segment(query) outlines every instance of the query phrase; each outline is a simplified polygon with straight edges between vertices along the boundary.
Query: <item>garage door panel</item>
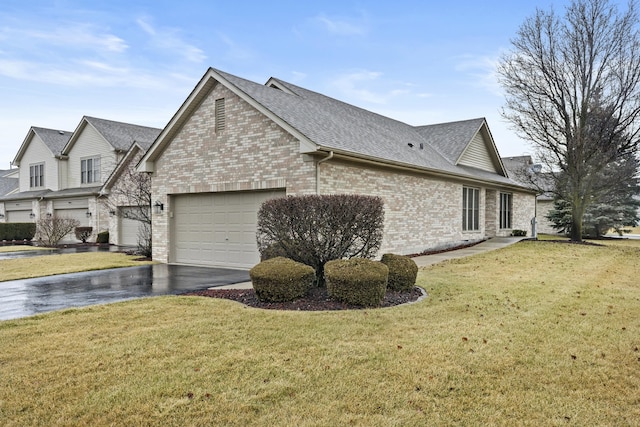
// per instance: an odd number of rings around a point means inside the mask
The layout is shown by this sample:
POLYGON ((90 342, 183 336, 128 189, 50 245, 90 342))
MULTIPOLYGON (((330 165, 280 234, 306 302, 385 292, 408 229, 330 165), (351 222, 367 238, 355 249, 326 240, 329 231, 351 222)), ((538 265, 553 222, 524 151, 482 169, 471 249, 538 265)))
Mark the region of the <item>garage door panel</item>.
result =
POLYGON ((6 218, 6 222, 11 223, 29 223, 34 221, 30 216, 32 212, 31 210, 20 210, 10 211, 5 211, 6 218))
POLYGON ((284 189, 279 191, 259 192, 215 193, 179 195, 173 198, 174 214, 172 229, 172 262, 223 267, 250 268, 260 261, 256 242, 257 212, 262 202, 268 199, 285 195, 284 189))

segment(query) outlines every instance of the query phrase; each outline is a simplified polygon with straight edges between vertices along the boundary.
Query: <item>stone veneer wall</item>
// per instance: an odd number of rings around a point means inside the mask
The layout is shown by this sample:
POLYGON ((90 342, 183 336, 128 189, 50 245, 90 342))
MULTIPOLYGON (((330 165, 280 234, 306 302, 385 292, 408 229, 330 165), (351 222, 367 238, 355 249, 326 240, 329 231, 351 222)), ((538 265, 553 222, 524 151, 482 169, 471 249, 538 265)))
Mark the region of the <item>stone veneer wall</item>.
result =
POLYGON ((229 191, 260 190, 284 188, 287 194, 315 194, 315 162, 299 153, 299 141, 225 87, 218 83, 203 101, 157 160, 152 178, 152 200, 164 203, 164 212, 159 215, 153 214, 153 258, 158 261, 169 262, 171 198, 165 196, 191 193, 229 191), (225 98, 225 130, 215 133, 215 99, 225 98))

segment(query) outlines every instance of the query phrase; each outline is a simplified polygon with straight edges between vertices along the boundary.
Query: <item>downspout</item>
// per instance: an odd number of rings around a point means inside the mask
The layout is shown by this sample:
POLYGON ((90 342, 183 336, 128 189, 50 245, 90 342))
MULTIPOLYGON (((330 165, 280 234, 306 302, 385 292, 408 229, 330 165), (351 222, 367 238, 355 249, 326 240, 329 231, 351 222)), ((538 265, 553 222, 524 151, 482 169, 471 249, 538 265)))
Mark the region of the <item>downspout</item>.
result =
POLYGON ((324 158, 318 161, 316 167, 316 194, 320 196, 320 164, 327 161, 331 160, 334 156, 334 152, 330 151, 327 157, 324 158))

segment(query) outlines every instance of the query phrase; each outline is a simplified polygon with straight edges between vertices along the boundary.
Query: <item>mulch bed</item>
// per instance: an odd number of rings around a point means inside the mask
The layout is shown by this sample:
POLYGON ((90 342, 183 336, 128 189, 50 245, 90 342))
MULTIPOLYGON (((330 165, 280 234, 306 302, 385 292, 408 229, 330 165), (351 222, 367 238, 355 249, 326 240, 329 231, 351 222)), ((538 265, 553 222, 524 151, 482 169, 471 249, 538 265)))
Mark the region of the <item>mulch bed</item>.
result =
MULTIPOLYGON (((346 304, 332 299, 327 295, 326 288, 314 288, 303 298, 291 302, 269 303, 259 301, 253 289, 213 289, 191 292, 184 294, 190 296, 199 296, 228 299, 239 302, 250 307, 279 310, 310 311, 345 310, 363 309, 363 307, 346 304)), ((387 291, 383 300, 381 307, 390 307, 417 301, 425 295, 420 288, 414 287, 413 290, 402 292, 387 291)))

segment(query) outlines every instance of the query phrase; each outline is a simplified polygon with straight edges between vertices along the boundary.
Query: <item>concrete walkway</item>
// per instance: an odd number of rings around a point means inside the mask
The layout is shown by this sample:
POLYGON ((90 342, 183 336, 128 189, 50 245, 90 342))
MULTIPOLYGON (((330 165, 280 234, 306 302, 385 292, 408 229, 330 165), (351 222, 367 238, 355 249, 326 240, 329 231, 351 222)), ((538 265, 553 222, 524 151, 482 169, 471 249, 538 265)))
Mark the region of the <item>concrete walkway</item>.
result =
MULTIPOLYGON (((419 256, 413 258, 420 269, 449 259, 454 259, 461 258, 478 254, 502 248, 513 244, 525 239, 527 237, 495 237, 470 247, 453 250, 436 254, 419 256)), ((252 289, 252 282, 243 282, 224 286, 218 286, 210 289, 252 289)))

